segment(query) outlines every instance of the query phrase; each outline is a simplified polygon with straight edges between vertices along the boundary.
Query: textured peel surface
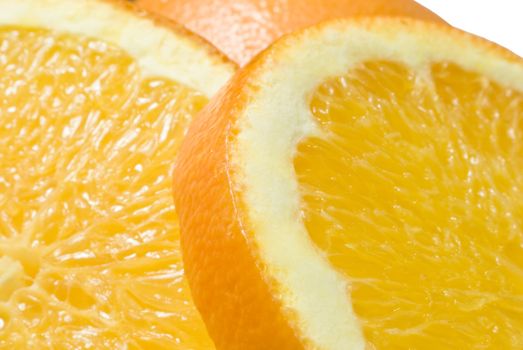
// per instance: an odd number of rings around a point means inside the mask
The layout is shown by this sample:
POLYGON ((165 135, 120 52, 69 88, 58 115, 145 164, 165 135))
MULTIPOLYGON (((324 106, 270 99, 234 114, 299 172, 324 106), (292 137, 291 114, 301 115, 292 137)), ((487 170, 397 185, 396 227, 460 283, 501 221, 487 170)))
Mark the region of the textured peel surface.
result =
POLYGON ((294 162, 303 201, 303 218, 311 239, 323 251, 330 262, 347 279, 354 309, 362 325, 370 349, 421 348, 425 349, 468 348, 518 349, 523 347, 523 234, 523 142, 523 93, 446 62, 437 62, 422 69, 414 69, 392 61, 368 61, 352 69, 345 75, 325 81, 314 93, 310 101, 310 109, 322 131, 322 137, 309 137, 300 143, 294 162))
POLYGON ((38 348, 69 349, 89 348, 164 349, 212 349, 212 344, 192 303, 182 268, 177 221, 172 202, 171 181, 172 162, 191 118, 207 101, 203 95, 168 79, 145 76, 133 59, 122 50, 100 40, 36 29, 3 26, 0 32, 0 349, 38 348))

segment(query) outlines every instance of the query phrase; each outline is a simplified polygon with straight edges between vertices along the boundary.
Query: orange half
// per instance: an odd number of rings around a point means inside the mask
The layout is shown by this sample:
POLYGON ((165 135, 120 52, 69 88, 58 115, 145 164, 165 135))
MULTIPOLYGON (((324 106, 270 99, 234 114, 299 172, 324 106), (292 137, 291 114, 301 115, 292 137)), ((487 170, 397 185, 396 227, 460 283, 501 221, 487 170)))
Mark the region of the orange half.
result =
POLYGON ((412 20, 374 18, 330 22, 284 38, 243 70, 207 105, 184 141, 175 172, 175 195, 181 223, 184 260, 194 299, 219 349, 288 349, 519 349, 523 347, 523 220, 523 142, 523 60, 500 47, 447 26, 412 20))
POLYGON ((203 40, 173 25, 154 18, 125 3, 95 0, 0 0, 0 349, 212 349, 213 345, 193 304, 184 276, 179 243, 179 230, 171 194, 172 162, 191 119, 231 74, 235 68, 203 40))

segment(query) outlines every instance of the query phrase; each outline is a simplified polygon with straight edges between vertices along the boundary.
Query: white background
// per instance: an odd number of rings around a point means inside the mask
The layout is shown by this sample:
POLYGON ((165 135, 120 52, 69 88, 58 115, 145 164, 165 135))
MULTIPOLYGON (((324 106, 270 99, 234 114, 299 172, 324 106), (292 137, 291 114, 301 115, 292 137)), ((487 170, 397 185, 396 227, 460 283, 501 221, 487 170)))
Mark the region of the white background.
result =
POLYGON ((417 0, 417 2, 428 8, 437 14, 450 24, 464 30, 486 38, 508 48, 519 55, 523 57, 523 0, 417 0))

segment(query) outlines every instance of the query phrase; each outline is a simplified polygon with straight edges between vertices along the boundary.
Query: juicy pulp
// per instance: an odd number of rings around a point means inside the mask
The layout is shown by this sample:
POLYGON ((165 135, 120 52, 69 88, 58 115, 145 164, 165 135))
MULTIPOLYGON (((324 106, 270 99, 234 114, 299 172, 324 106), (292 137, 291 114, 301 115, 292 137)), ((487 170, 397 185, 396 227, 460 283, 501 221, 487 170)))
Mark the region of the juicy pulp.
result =
POLYGON ((310 99, 310 110, 323 136, 306 138, 300 142, 294 162, 303 202, 302 216, 310 237, 334 267, 347 279, 352 302, 370 349, 461 349, 478 348, 519 349, 523 347, 523 171, 523 92, 504 86, 449 62, 436 62, 429 66, 414 69, 393 61, 368 61, 350 70, 346 75, 330 79, 319 86, 310 99))
POLYGON ((104 41, 40 29, 0 26, 0 348, 17 349, 33 348, 74 349, 82 348, 171 349, 206 349, 214 348, 191 300, 182 267, 177 220, 172 202, 171 169, 178 147, 192 117, 208 101, 199 93, 165 78, 148 77, 127 53, 104 41))

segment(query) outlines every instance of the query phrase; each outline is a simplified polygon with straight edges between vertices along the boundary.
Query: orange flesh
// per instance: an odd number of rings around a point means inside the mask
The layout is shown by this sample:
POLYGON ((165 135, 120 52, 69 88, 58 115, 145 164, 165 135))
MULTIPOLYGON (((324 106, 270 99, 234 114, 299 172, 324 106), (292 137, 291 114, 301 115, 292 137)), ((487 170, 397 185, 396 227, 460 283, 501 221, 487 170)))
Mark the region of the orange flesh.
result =
POLYGON ((383 349, 519 349, 523 346, 523 92, 508 88, 450 63, 438 62, 427 68, 425 74, 393 62, 373 61, 351 70, 344 76, 328 80, 315 91, 310 103, 311 111, 323 131, 323 138, 306 138, 301 142, 294 162, 304 203, 303 218, 311 238, 349 282, 352 302, 370 349, 383 349))
POLYGON ((170 171, 179 144, 191 118, 207 101, 202 95, 176 83, 162 78, 146 78, 131 57, 121 50, 101 41, 35 29, 0 26, 0 348, 17 349, 84 349, 209 349, 213 346, 192 303, 182 269, 178 227, 172 200, 170 171))

